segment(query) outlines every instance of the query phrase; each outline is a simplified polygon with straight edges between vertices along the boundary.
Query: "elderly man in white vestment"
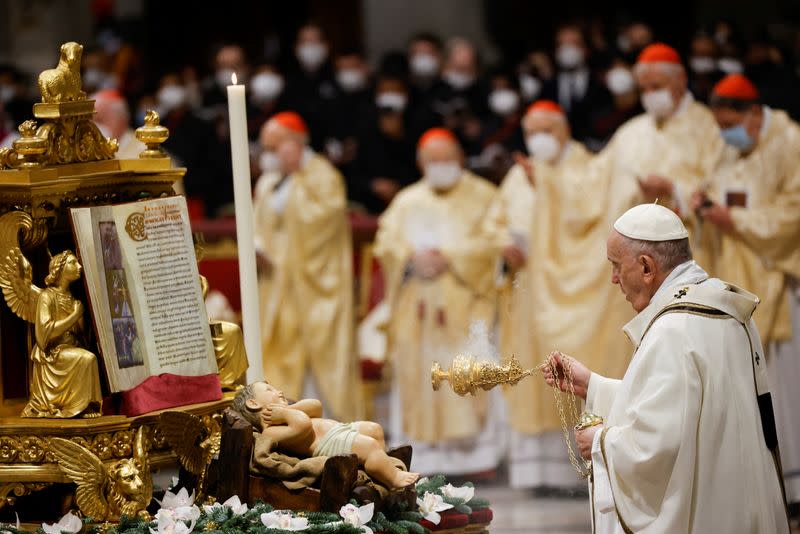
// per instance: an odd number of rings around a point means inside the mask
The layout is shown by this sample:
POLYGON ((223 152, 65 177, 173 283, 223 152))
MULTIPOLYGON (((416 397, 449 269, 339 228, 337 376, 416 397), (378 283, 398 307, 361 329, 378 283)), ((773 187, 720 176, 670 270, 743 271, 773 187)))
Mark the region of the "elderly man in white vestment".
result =
MULTIPOLYGON (((605 208, 595 195, 598 186, 586 174, 593 157, 582 144, 572 139, 564 110, 554 101, 540 99, 529 107, 522 121, 530 158, 515 165, 505 178, 487 219, 487 227, 503 250, 503 272, 499 319, 501 352, 505 355, 515 355, 525 369, 535 367, 556 347, 569 353, 582 354, 588 365, 607 376, 621 379, 629 360, 626 341, 618 331, 633 315, 625 299, 607 282, 612 270, 602 254, 602 243, 607 233, 605 208)), ((509 476, 512 487, 532 487, 545 494, 570 491, 582 485, 564 453, 564 442, 552 392, 533 381, 526 380, 505 391, 512 431, 509 452, 509 476)))
POLYGON ((710 104, 728 146, 718 164, 708 189, 695 194, 692 206, 714 232, 716 252, 712 269, 713 274, 756 293, 762 301, 754 317, 767 353, 766 362, 773 394, 787 498, 796 507, 800 502, 800 419, 796 412, 800 399, 800 290, 800 149, 800 127, 785 112, 760 104, 757 88, 742 74, 733 74, 722 79, 712 90, 710 104))
POLYGON ((309 131, 303 119, 295 112, 285 111, 275 115, 263 126, 260 139, 263 149, 261 163, 263 173, 256 184, 254 196, 255 242, 259 263, 260 314, 264 371, 266 378, 293 398, 320 398, 329 413, 339 419, 357 419, 362 409, 357 362, 354 349, 351 235, 346 212, 346 192, 343 178, 331 163, 308 147, 309 131))
POLYGON ((424 473, 465 474, 495 469, 502 454, 501 418, 490 412, 499 393, 462 398, 448 389, 434 392, 430 386, 430 368, 436 359, 446 368, 460 351, 467 349, 478 357, 486 357, 491 350, 485 334, 495 317, 495 268, 498 253, 482 224, 496 193, 494 185, 463 169, 463 153, 454 135, 444 128, 433 128, 423 135, 418 144, 418 161, 424 173, 420 181, 399 192, 380 219, 375 248, 386 278, 387 298, 390 307, 388 359, 392 369, 393 391, 390 413, 390 439, 396 443, 409 442, 413 445, 415 470, 424 473), (474 348, 467 345, 471 330, 478 324, 484 324, 484 336, 476 336, 474 348))
POLYGON ((655 43, 646 47, 638 56, 634 71, 641 96, 641 103, 646 112, 629 120, 619 128, 609 143, 593 162, 594 171, 601 175, 594 196, 610 217, 609 224, 627 209, 643 201, 650 202, 656 200, 679 211, 688 226, 698 263, 705 266, 709 253, 708 246, 698 246, 697 223, 687 206, 690 195, 708 179, 723 145, 716 122, 708 108, 694 99, 687 88, 687 77, 679 55, 675 49, 663 43, 655 43))
MULTIPOLYGON (((592 508, 596 533, 789 533, 789 525, 775 458, 777 446, 763 350, 752 316, 759 299, 750 293, 709 276, 692 258, 686 227, 671 210, 653 203, 632 208, 618 219, 607 242, 607 256, 613 267, 612 283, 618 284, 638 315, 623 328, 635 348, 631 364, 622 380, 613 380, 592 372, 575 359, 556 352, 552 357, 560 367, 570 365, 576 394, 586 399, 586 410, 604 417, 604 424, 577 431, 575 437, 582 456, 593 461, 592 508)), ((554 378, 549 371, 544 377, 552 385, 554 378)))

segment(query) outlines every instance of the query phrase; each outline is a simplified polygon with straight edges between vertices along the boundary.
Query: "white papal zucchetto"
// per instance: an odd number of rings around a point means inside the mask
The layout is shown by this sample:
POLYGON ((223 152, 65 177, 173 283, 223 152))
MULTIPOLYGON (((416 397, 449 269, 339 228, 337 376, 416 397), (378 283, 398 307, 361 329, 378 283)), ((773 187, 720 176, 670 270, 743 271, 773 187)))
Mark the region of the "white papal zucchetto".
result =
POLYGON ((683 239, 688 237, 688 232, 681 220, 672 210, 657 204, 641 204, 630 209, 617 219, 613 226, 616 231, 625 236, 632 239, 648 241, 663 241, 683 239))

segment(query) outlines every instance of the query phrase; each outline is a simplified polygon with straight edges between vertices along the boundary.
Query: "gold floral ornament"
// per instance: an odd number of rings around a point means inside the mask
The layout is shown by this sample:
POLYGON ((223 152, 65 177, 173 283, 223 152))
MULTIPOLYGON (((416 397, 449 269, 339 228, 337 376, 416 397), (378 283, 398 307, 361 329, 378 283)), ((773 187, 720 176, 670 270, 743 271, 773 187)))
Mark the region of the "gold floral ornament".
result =
POLYGON ((144 212, 133 212, 126 219, 125 229, 130 238, 135 241, 140 242, 147 239, 144 212))
POLYGON ((93 121, 94 101, 87 99, 82 87, 80 72, 83 47, 74 41, 61 45, 58 64, 55 68, 46 70, 39 75, 38 84, 41 95, 41 102, 34 104, 34 117, 43 121, 38 127, 34 121, 26 121, 24 132, 20 126, 22 136, 13 143, 13 148, 0 149, 0 168, 27 168, 50 165, 113 159, 118 147, 118 140, 105 138, 93 121))
POLYGON ((30 386, 30 399, 22 413, 22 417, 40 417, 67 418, 76 416, 99 417, 102 402, 97 359, 93 353, 85 349, 84 332, 84 305, 72 296, 69 286, 81 277, 82 267, 73 252, 66 250, 51 258, 44 290, 32 283, 32 268, 19 247, 18 239, 21 232, 30 232, 33 228, 33 222, 29 214, 19 211, 12 211, 0 217, 0 286, 9 307, 18 317, 34 325, 34 341, 30 356, 33 365, 30 386))
POLYGON ((198 477, 197 486, 197 499, 201 500, 205 492, 205 486, 207 471, 212 459, 219 454, 221 439, 221 427, 220 423, 221 415, 199 417, 189 413, 177 411, 165 411, 159 417, 158 427, 164 435, 183 468, 190 473, 198 477))
POLYGON ((83 514, 97 522, 106 521, 118 521, 121 516, 149 518, 146 509, 152 498, 153 489, 148 456, 148 441, 145 427, 140 427, 136 434, 133 450, 133 458, 119 460, 107 466, 93 453, 84 447, 72 441, 61 438, 51 438, 51 448, 60 468, 68 478, 78 485, 75 495, 76 503, 83 514))

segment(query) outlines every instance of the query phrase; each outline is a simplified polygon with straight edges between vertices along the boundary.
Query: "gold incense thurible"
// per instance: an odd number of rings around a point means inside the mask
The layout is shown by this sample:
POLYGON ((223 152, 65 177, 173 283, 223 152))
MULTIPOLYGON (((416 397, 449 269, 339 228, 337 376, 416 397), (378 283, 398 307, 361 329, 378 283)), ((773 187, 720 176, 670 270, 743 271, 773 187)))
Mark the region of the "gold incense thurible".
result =
POLYGON ((474 395, 478 389, 489 390, 500 384, 514 385, 524 378, 536 372, 541 366, 531 369, 523 370, 518 360, 513 355, 504 365, 489 361, 477 361, 473 356, 459 355, 454 358, 449 370, 444 371, 438 361, 434 363, 431 369, 431 377, 432 387, 436 392, 440 389, 442 381, 448 381, 453 391, 460 396, 464 396, 468 394, 474 395))

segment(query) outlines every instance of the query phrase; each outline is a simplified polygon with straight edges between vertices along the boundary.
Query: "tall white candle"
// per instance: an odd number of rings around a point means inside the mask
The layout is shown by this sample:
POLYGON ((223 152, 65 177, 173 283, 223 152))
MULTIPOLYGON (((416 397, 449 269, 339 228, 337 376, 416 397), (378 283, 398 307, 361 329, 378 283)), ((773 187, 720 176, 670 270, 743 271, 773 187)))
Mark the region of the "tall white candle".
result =
POLYGON ((247 382, 264 380, 264 372, 262 363, 258 292, 257 282, 253 215, 245 93, 245 85, 237 85, 236 74, 232 76, 232 85, 227 87, 229 122, 234 189, 238 259, 244 343, 248 359, 247 382))

